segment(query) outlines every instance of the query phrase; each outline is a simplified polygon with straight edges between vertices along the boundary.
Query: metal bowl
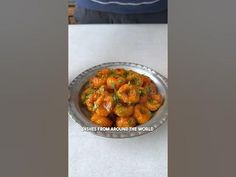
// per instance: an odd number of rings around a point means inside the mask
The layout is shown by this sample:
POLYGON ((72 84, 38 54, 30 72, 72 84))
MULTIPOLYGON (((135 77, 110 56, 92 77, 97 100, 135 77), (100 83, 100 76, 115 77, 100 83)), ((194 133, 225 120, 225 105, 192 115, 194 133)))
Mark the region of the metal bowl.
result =
POLYGON ((146 127, 150 128, 154 130, 161 126, 167 119, 168 113, 168 107, 167 109, 168 101, 168 96, 167 91, 168 87, 166 78, 157 72, 150 68, 143 65, 133 63, 123 62, 113 62, 109 63, 106 63, 95 66, 85 71, 80 74, 70 83, 69 88, 69 115, 78 123, 83 127, 100 127, 90 121, 90 114, 87 110, 79 101, 79 96, 84 86, 91 76, 95 75, 95 73, 105 67, 110 68, 121 68, 135 71, 141 74, 148 76, 157 85, 159 93, 161 94, 164 99, 164 103, 163 104, 158 111, 155 112, 153 116, 149 121, 144 124, 137 126, 137 127, 142 130, 138 131, 92 131, 94 134, 105 137, 110 138, 128 138, 142 135, 147 133, 151 131, 143 131, 146 127))

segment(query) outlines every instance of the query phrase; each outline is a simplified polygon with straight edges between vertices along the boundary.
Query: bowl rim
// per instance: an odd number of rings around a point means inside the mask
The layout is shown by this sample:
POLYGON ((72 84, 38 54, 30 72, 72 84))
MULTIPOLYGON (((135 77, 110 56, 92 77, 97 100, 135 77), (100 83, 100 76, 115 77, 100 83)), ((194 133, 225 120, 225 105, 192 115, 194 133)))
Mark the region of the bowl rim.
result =
POLYGON ((81 127, 98 127, 100 126, 94 124, 89 121, 89 122, 83 118, 79 118, 76 114, 75 112, 78 112, 75 106, 72 97, 73 93, 74 95, 74 91, 73 89, 77 83, 87 75, 90 73, 106 67, 113 67, 118 66, 122 69, 122 66, 133 67, 135 67, 151 73, 157 78, 161 81, 162 85, 165 89, 166 92, 165 97, 165 106, 162 110, 160 115, 159 116, 159 120, 154 122, 150 123, 150 121, 144 124, 139 126, 140 127, 147 127, 148 124, 150 126, 148 127, 153 127, 153 131, 113 131, 115 132, 109 131, 89 131, 92 133, 98 136, 100 136, 108 138, 129 138, 144 135, 148 133, 150 133, 156 130, 167 121, 168 113, 168 79, 153 69, 144 65, 135 63, 127 62, 106 62, 108 63, 103 63, 90 68, 85 70, 72 80, 68 87, 69 91, 68 100, 68 115, 77 123, 81 125, 81 127))

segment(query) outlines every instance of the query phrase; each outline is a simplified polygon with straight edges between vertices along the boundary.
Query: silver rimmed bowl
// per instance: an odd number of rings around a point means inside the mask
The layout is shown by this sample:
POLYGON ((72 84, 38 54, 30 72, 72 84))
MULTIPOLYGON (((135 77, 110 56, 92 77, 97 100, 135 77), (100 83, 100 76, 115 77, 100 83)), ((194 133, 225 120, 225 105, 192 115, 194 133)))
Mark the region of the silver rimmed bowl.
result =
POLYGON ((104 63, 93 67, 85 71, 80 74, 70 83, 69 88, 69 115, 78 123, 84 128, 91 128, 95 127, 95 131, 91 132, 97 135, 109 138, 128 138, 142 135, 150 132, 150 129, 153 131, 159 127, 167 120, 168 112, 168 94, 167 92, 168 88, 167 79, 163 76, 154 70, 150 68, 143 65, 139 64, 124 62, 113 62, 109 63, 104 63), (90 114, 82 104, 79 100, 79 96, 84 86, 91 77, 99 70, 106 68, 121 68, 135 71, 141 74, 148 76, 157 85, 159 93, 161 94, 164 99, 164 102, 160 109, 154 113, 152 118, 144 124, 138 126, 139 130, 133 131, 100 131, 96 129, 98 126, 90 121, 90 114), (144 131, 146 127, 149 131, 144 131))

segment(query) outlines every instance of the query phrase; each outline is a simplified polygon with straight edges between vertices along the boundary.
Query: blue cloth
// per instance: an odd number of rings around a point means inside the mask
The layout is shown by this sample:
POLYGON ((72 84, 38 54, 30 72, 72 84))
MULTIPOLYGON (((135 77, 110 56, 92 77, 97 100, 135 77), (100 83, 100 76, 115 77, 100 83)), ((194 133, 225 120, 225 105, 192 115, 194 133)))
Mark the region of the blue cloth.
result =
POLYGON ((108 12, 118 13, 125 14, 146 13, 154 13, 162 11, 167 9, 167 0, 77 0, 77 5, 81 7, 93 10, 108 12))

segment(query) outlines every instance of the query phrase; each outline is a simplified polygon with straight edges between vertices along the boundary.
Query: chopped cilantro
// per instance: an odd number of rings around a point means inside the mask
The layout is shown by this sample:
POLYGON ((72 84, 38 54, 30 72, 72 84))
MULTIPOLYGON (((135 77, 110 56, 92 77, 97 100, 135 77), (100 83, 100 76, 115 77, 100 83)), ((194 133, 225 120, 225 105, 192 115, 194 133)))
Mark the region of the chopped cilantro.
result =
POLYGON ((139 86, 140 84, 141 86, 141 81, 137 78, 134 79, 135 84, 139 86))
POLYGON ((115 88, 115 83, 113 82, 112 81, 111 86, 114 90, 116 87, 115 88))
POLYGON ((114 93, 112 97, 114 102, 117 103, 119 101, 119 97, 114 93))
POLYGON ((120 84, 124 82, 122 81, 124 80, 120 79, 118 81, 120 84))
POLYGON ((152 99, 149 100, 150 103, 154 103, 154 100, 152 99))
POLYGON ((145 89, 146 93, 150 93, 151 91, 150 85, 149 87, 148 85, 145 89))
POLYGON ((112 77, 117 76, 117 73, 113 70, 112 69, 110 76, 114 76, 112 77))
POLYGON ((145 93, 143 89, 139 89, 138 92, 140 95, 144 95, 145 93))

